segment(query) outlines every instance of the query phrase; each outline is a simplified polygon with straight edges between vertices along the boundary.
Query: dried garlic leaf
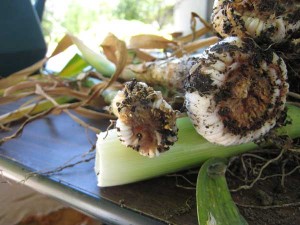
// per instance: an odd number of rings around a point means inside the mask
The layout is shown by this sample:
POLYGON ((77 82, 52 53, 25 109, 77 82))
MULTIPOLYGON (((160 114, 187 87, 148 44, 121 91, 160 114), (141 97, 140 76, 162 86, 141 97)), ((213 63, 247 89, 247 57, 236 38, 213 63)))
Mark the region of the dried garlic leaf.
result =
POLYGON ((74 111, 78 114, 85 117, 86 118, 97 120, 104 119, 115 119, 116 117, 108 113, 98 112, 94 110, 92 110, 82 107, 78 107, 72 110, 74 111))
MULTIPOLYGON (((129 51, 134 52, 136 58, 141 59, 139 60, 149 62, 151 61, 155 61, 157 58, 147 53, 146 52, 139 49, 132 49, 129 51)), ((132 62, 132 60, 129 61, 132 62)))
POLYGON ((182 46, 183 47, 175 51, 172 55, 177 57, 181 57, 185 54, 193 53, 201 48, 203 48, 209 46, 218 42, 218 37, 215 36, 207 38, 203 39, 202 39, 189 43, 186 44, 182 46))
POLYGON ((44 87, 49 86, 54 87, 59 85, 59 83, 53 80, 48 80, 42 81, 44 80, 39 81, 37 80, 33 80, 29 79, 31 80, 22 81, 19 83, 15 85, 9 87, 4 90, 3 95, 3 96, 7 96, 12 95, 18 92, 33 90, 35 89, 35 87, 37 84, 44 87))
POLYGON ((44 58, 30 66, 26 68, 12 74, 7 77, 0 80, 0 89, 5 89, 18 83, 25 80, 28 76, 32 74, 38 70, 42 67, 46 60, 46 58, 44 58))
POLYGON ((137 48, 148 49, 164 49, 169 47, 172 45, 177 45, 177 42, 175 41, 169 40, 163 37, 155 35, 150 35, 140 34, 142 35, 138 35, 131 37, 130 41, 129 48, 133 48, 133 49, 137 48))
POLYGON ((118 77, 121 73, 127 64, 127 57, 128 59, 127 48, 125 42, 119 39, 114 35, 110 33, 105 39, 101 45, 102 46, 106 56, 116 65, 116 69, 114 73, 108 83, 106 87, 106 88, 111 85, 114 81, 116 81, 118 77))
POLYGON ((180 42, 181 43, 185 43, 193 41, 193 39, 196 39, 204 35, 209 33, 211 30, 211 29, 207 27, 203 27, 197 30, 193 33, 192 34, 188 34, 188 35, 177 38, 176 37, 176 41, 180 42))
POLYGON ((105 38, 101 44, 101 46, 106 57, 116 65, 118 64, 118 57, 116 53, 116 51, 120 51, 120 47, 121 43, 119 42, 121 42, 116 36, 111 33, 109 33, 106 38, 105 38))
POLYGON ((59 42, 55 49, 51 55, 50 58, 56 55, 57 55, 65 50, 72 45, 73 45, 73 41, 71 35, 67 33, 59 42))

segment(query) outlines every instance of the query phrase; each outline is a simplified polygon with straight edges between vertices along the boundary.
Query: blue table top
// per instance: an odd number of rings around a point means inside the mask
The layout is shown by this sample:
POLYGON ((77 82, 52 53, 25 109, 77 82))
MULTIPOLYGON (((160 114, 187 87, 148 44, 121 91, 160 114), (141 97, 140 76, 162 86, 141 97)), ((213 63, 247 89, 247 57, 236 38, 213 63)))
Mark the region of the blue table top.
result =
MULTIPOLYGON (((194 190, 186 190, 176 186, 176 179, 173 177, 162 177, 132 184, 114 187, 100 188, 97 185, 97 180, 94 171, 94 157, 95 151, 90 151, 95 143, 96 139, 96 135, 82 127, 65 114, 49 116, 45 118, 37 120, 27 125, 21 136, 15 139, 9 141, 0 146, 0 170, 4 176, 19 181, 24 181, 26 185, 40 192, 60 200, 92 216, 110 224, 197 224, 197 217, 195 205, 184 213, 178 213, 179 209, 187 205, 187 201, 196 196, 194 190), (46 173, 62 167, 67 167, 54 173, 46 173), (80 161, 84 162, 77 164, 80 161)), ((102 129, 106 129, 108 121, 87 121, 102 129)), ((2 115, 8 109, 1 107, 0 112, 2 115)), ((8 135, 6 132, 1 132, 1 137, 8 135)), ((18 127, 19 123, 14 126, 18 127)))

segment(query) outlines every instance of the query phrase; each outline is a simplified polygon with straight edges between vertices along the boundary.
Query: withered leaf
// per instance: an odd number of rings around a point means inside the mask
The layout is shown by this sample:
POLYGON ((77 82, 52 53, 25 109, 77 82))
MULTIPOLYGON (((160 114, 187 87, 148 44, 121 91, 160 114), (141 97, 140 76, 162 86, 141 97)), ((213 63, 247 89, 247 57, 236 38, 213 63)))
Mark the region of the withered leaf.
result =
POLYGON ((130 41, 129 48, 136 49, 165 49, 172 46, 177 46, 177 42, 172 40, 169 40, 161 36, 148 34, 140 34, 142 35, 138 35, 131 37, 130 41))

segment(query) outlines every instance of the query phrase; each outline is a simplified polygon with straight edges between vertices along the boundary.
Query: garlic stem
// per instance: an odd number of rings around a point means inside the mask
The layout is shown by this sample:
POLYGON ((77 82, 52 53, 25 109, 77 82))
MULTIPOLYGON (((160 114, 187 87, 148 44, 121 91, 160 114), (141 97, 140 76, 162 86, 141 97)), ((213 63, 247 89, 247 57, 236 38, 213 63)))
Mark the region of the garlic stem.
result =
POLYGON ((120 74, 120 78, 126 81, 134 79, 138 81, 144 82, 151 86, 161 86, 167 89, 171 92, 183 92, 184 81, 187 75, 189 70, 197 61, 197 57, 183 57, 181 58, 174 58, 166 60, 162 60, 153 62, 148 62, 140 64, 135 65, 133 64, 126 66, 122 73, 120 74))
MULTIPOLYGON (((96 150, 95 173, 97 174, 98 186, 103 187, 119 185, 135 182, 175 172, 189 168, 196 167, 208 159, 214 157, 229 157, 256 149, 257 145, 252 142, 235 146, 226 147, 210 143, 197 134, 188 118, 181 118, 177 120, 177 125, 179 129, 178 136, 178 141, 171 147, 169 151, 163 153, 158 157, 153 158, 143 157, 138 153, 121 144, 118 137, 117 130, 113 129, 99 134, 96 146, 96 150)), ((292 123, 278 129, 278 133, 295 138, 300 136, 300 108, 294 106, 288 105, 288 116, 292 121, 292 123)))

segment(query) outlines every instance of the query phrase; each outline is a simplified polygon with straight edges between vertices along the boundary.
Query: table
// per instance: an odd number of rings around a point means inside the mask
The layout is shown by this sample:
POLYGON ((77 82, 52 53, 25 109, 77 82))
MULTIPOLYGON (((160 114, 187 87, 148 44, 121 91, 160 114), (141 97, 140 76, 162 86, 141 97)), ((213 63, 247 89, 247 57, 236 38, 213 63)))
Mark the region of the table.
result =
MULTIPOLYGON (((0 172, 6 177, 19 182, 23 181, 28 186, 39 192, 59 200, 74 208, 79 210, 108 224, 143 224, 147 225, 172 224, 197 224, 197 218, 195 202, 195 190, 183 188, 176 185, 176 177, 166 176, 132 184, 113 187, 99 188, 94 171, 94 151, 89 152, 96 140, 95 134, 86 130, 65 114, 59 115, 52 115, 35 121, 27 125, 21 136, 5 143, 0 148, 0 172), (44 173, 63 166, 77 164, 73 166, 68 166, 62 170, 48 175, 44 173), (75 162, 87 160, 79 164, 75 162)), ((104 121, 86 121, 102 129, 106 129, 108 122, 104 121)), ((0 115, 9 110, 7 106, 1 106, 0 115)), ((9 134, 5 132, 1 132, 1 137, 9 134)), ((14 127, 21 125, 17 123, 14 127)))

